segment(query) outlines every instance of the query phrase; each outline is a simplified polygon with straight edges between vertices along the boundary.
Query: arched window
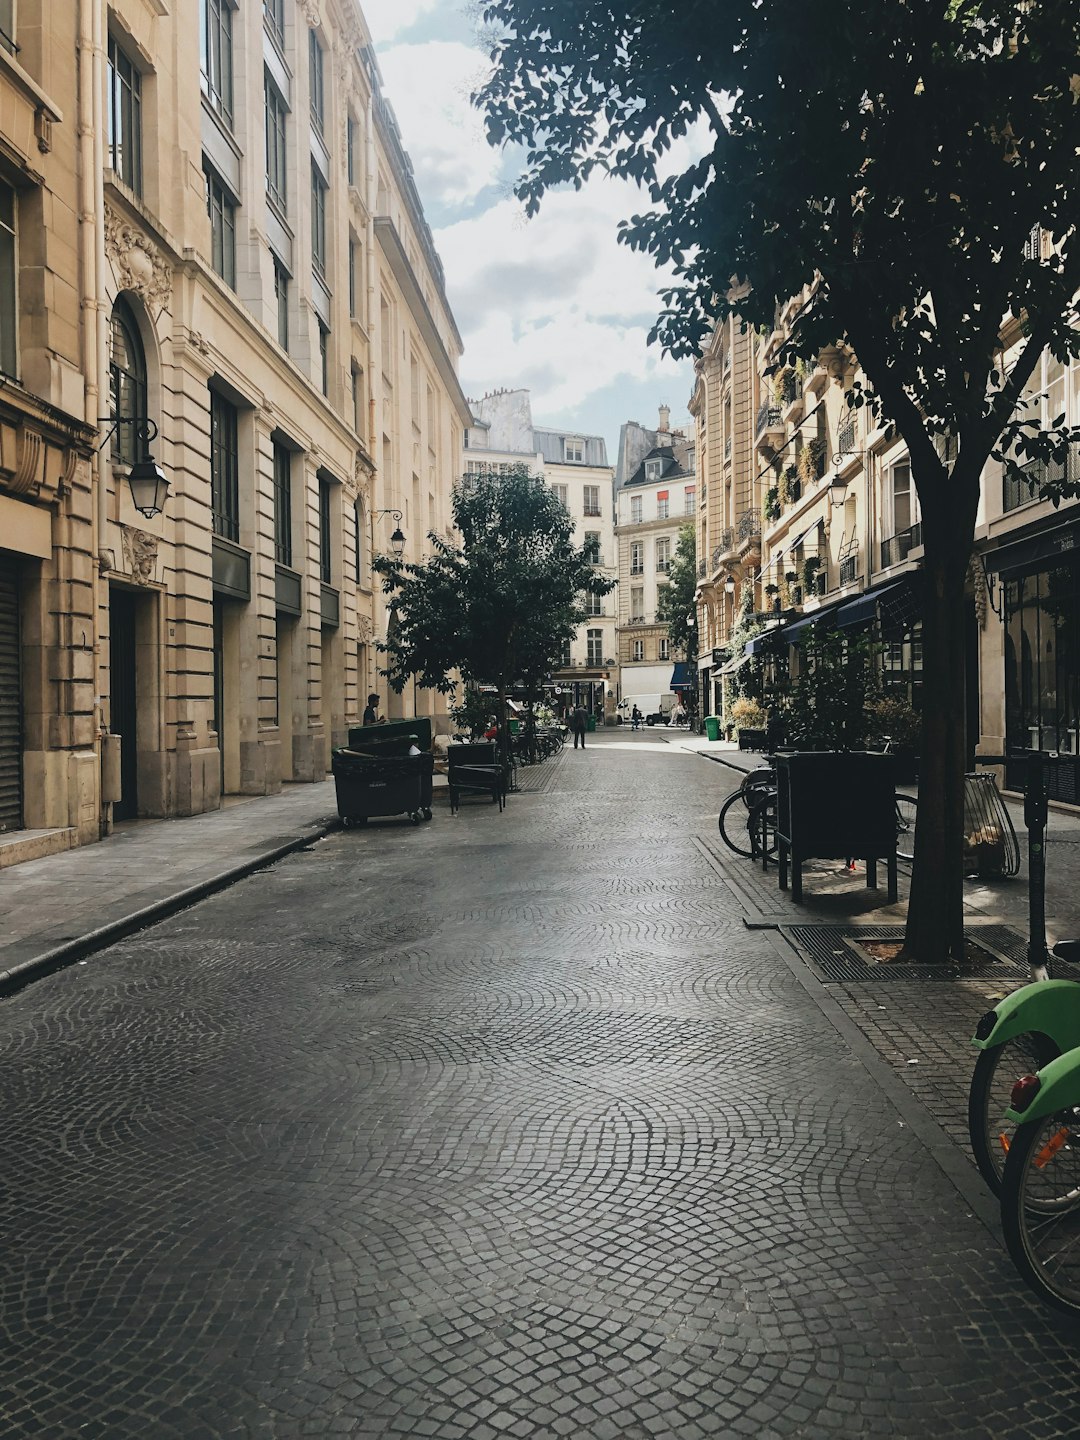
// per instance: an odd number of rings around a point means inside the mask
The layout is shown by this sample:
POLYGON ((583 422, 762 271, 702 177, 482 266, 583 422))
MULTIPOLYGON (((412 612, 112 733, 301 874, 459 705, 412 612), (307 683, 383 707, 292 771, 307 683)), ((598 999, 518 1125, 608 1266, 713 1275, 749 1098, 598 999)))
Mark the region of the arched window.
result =
POLYGON ((366 533, 366 518, 363 500, 359 497, 354 504, 356 578, 357 585, 367 588, 370 582, 368 571, 366 533))
POLYGON ((113 421, 122 421, 113 432, 111 450, 113 461, 131 465, 141 458, 145 447, 139 433, 147 419, 147 376, 145 354, 131 308, 122 298, 114 303, 111 326, 110 382, 110 416, 113 421))

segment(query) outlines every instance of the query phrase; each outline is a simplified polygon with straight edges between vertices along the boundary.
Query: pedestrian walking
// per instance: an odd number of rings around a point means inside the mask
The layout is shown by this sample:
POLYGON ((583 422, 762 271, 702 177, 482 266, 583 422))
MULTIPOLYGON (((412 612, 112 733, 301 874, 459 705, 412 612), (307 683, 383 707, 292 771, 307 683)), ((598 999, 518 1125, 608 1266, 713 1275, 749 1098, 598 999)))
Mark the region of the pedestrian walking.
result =
POLYGON ((585 737, 587 729, 588 713, 585 707, 579 704, 574 710, 572 716, 572 727, 574 735, 574 749, 578 748, 579 740, 581 748, 585 748, 585 737))
POLYGON ((631 715, 632 725, 632 731, 639 731, 642 718, 642 713, 635 703, 632 709, 631 715))

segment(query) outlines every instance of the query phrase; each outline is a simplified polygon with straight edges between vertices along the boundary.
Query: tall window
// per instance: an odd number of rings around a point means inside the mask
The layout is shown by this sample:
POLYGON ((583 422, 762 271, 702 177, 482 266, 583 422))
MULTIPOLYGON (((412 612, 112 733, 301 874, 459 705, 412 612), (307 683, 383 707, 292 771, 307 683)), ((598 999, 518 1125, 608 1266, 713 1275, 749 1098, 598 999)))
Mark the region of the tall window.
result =
POLYGON ((17 47, 15 42, 14 7, 14 0, 0 0, 0 45, 9 52, 13 54, 17 52, 17 47))
POLYGON ((329 389, 329 329, 319 320, 320 383, 323 395, 328 397, 329 389))
POLYGON ((601 516, 599 485, 584 485, 583 490, 584 515, 589 516, 601 516))
POLYGON ((908 463, 894 465, 891 470, 892 492, 893 534, 898 534, 909 529, 912 523, 911 471, 908 463))
POLYGON ((273 445, 274 548, 276 562, 290 568, 293 562, 292 535, 291 455, 287 448, 275 441, 273 445))
POLYGON ((0 371, 9 376, 16 376, 18 360, 17 340, 18 320, 17 296, 16 237, 17 201, 14 188, 0 181, 0 371))
POLYGON ((327 186, 317 166, 312 161, 311 172, 311 224, 312 258, 313 269, 320 279, 325 279, 327 258, 326 239, 327 235, 326 208, 327 186))
POLYGON ((631 574, 642 574, 644 569, 644 546, 643 542, 631 542, 630 557, 630 566, 631 574))
POLYGON ((568 508, 568 486, 565 484, 553 484, 551 488, 556 499, 562 504, 564 508, 568 508))
POLYGON ((358 586, 366 587, 364 562, 365 540, 365 519, 362 499, 358 499, 354 506, 355 548, 356 582, 358 586))
POLYGON ((233 120, 233 48, 232 31, 233 9, 231 0, 201 0, 200 10, 201 48, 201 86, 211 106, 231 129, 233 120))
POLYGON ((264 23, 279 49, 283 49, 285 41, 285 0, 263 0, 264 23))
POLYGON ((600 667, 603 662, 603 631, 599 629, 588 629, 586 634, 587 644, 587 664, 591 667, 600 667))
POLYGON ((572 662, 571 651, 571 644, 569 639, 563 641, 562 649, 560 653, 559 666, 564 669, 570 667, 572 662))
POLYGON ((644 641, 641 639, 634 639, 632 654, 634 662, 641 662, 644 658, 644 641))
POLYGON ((327 480, 319 477, 319 553, 320 577, 323 583, 329 585, 332 580, 331 529, 331 486, 327 480))
POLYGON ((211 500, 213 533, 236 543, 239 537, 238 436, 237 410, 216 391, 210 390, 211 451, 211 500))
POLYGON ((684 516, 694 516, 696 507, 696 487, 692 486, 688 486, 684 491, 684 516))
POLYGON ((321 137, 324 133, 325 115, 324 60, 322 48, 314 30, 309 30, 309 75, 310 109, 312 123, 321 137))
POLYGON ((279 260, 274 256, 274 290, 276 306, 278 344, 287 352, 289 347, 289 279, 287 273, 279 260))
POLYGON ((601 542, 600 532, 586 531, 584 537, 584 547, 585 557, 590 564, 598 566, 601 562, 600 546, 601 542))
POLYGON ((355 185, 357 174, 356 160, 357 126, 352 117, 348 116, 346 120, 346 157, 347 179, 349 185, 355 185))
POLYGON ((138 195, 142 194, 141 99, 141 77, 130 59, 111 34, 108 41, 108 108, 107 123, 110 166, 119 178, 138 195))
POLYGON ((663 467, 663 461, 659 459, 652 459, 645 462, 645 479, 648 481, 653 481, 661 478, 663 467))
POLYGON ((644 588, 635 586, 630 589, 630 619, 632 623, 639 623, 644 621, 644 588))
POLYGON ((603 602, 603 597, 590 593, 586 595, 585 612, 586 616, 591 618, 600 617, 604 615, 603 602))
POLYGON ((584 463, 584 443, 583 439, 566 437, 563 441, 564 458, 567 462, 578 463, 584 463))
POLYGON ((110 380, 110 420, 124 422, 117 425, 111 439, 111 457, 118 463, 131 465, 141 458, 144 448, 139 432, 147 418, 147 377, 145 355, 132 312, 124 299, 118 299, 113 306, 111 327, 110 380))
POLYGON ((354 365, 351 372, 351 389, 353 424, 355 431, 363 437, 366 433, 366 418, 363 369, 354 365))
POLYGON ((669 649, 670 645, 669 639, 666 635, 659 638, 658 658, 662 661, 667 661, 670 657, 669 649))
POLYGON ((669 496, 667 491, 661 491, 657 493, 657 519, 665 519, 669 518, 669 496))
POLYGON ((357 247, 356 242, 351 236, 348 245, 348 285, 349 313, 351 318, 355 318, 357 313, 356 305, 357 295, 356 270, 356 261, 357 247))
POLYGON ((266 174, 267 199, 283 218, 287 212, 287 169, 286 126, 287 104, 268 73, 264 73, 266 174))
POLYGON ((669 538, 661 538, 656 541, 656 567, 658 572, 666 573, 670 570, 671 556, 671 542, 669 538))
POLYGON ((631 497, 631 519, 632 523, 641 523, 643 518, 642 509, 642 497, 638 495, 631 497))
POLYGON ((204 164, 207 195, 207 207, 211 228, 211 265, 215 272, 230 286, 235 286, 236 270, 235 243, 235 204, 230 194, 217 174, 208 165, 204 164))

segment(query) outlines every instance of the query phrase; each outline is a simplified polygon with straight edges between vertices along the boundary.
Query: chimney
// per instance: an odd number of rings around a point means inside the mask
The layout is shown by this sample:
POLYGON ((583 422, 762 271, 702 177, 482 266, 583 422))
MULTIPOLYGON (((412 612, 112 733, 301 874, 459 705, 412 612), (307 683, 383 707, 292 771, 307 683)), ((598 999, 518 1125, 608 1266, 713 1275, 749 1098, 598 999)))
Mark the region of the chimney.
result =
POLYGON ((669 431, 670 413, 670 408, 665 404, 661 404, 659 408, 659 419, 658 430, 661 434, 665 434, 669 431))

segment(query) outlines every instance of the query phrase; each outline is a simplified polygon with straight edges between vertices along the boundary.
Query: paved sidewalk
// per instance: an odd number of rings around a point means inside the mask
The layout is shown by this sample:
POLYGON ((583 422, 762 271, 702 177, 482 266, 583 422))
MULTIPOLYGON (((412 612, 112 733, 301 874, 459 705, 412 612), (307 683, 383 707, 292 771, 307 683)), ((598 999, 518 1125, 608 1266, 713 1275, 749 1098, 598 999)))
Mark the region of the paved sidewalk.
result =
POLYGON ((148 924, 319 838, 338 823, 333 781, 289 786, 278 796, 231 800, 219 811, 180 820, 146 820, 124 823, 102 842, 0 871, 0 993, 148 924))

